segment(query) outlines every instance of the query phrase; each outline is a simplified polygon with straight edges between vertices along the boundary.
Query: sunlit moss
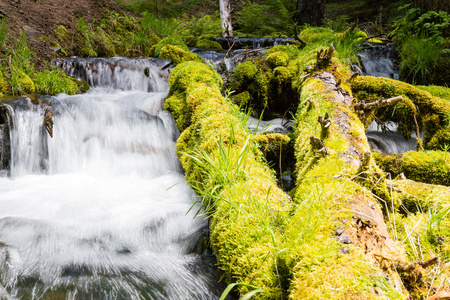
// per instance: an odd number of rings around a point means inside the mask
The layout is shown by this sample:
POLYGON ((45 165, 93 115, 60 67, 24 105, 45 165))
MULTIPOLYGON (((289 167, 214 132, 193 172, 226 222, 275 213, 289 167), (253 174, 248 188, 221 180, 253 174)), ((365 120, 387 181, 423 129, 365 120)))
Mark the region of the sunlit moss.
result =
POLYGON ((436 97, 438 97, 450 101, 450 88, 448 87, 438 86, 434 85, 424 86, 418 85, 420 86, 415 86, 420 89, 428 92, 432 95, 436 97))
POLYGON ((195 47, 199 48, 210 49, 222 49, 221 45, 218 42, 212 41, 208 39, 200 39, 195 43, 195 47))
POLYGON ((422 151, 420 152, 410 151, 403 154, 392 155, 382 154, 375 154, 374 156, 377 162, 383 170, 390 173, 393 178, 402 173, 409 179, 421 182, 433 184, 437 184, 449 186, 450 184, 450 153, 441 151, 422 151))
POLYGON ((172 63, 176 65, 183 62, 188 61, 194 60, 201 61, 201 59, 197 54, 193 53, 188 50, 185 50, 177 46, 170 45, 166 45, 160 50, 158 58, 167 59, 172 61, 172 63))
POLYGON ((268 64, 271 68, 282 67, 283 67, 287 66, 289 59, 288 53, 280 51, 278 52, 274 52, 268 55, 267 56, 266 60, 268 64))
POLYGON ((419 130, 423 130, 425 134, 425 148, 429 148, 428 144, 438 130, 442 127, 448 126, 450 120, 445 116, 450 116, 450 106, 447 100, 433 96, 429 93, 406 83, 386 78, 367 76, 359 76, 350 82, 354 94, 358 99, 366 102, 370 102, 384 98, 389 98, 402 95, 404 100, 385 108, 381 108, 375 113, 379 119, 385 122, 392 121, 400 123, 398 129, 405 137, 409 138, 412 132, 415 132, 416 128, 414 117, 417 121, 419 126, 419 130), (433 126, 429 126, 425 123, 431 118, 437 119, 439 121, 433 126))

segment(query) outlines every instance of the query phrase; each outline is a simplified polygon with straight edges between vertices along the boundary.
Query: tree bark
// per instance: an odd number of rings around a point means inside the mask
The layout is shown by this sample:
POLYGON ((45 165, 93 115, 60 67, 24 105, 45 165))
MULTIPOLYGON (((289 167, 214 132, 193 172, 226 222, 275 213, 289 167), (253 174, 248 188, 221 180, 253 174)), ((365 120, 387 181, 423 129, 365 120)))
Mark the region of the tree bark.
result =
POLYGON ((418 8, 420 8, 422 13, 426 13, 428 11, 432 10, 437 12, 441 10, 445 11, 450 12, 450 2, 447 0, 413 0, 413 5, 418 8))
POLYGON ((300 25, 308 24, 314 26, 321 26, 325 13, 325 8, 326 0, 297 0, 297 10, 294 16, 294 20, 300 25))
POLYGON ((219 7, 221 22, 222 30, 223 28, 222 35, 224 37, 229 37, 233 36, 232 30, 233 31, 230 12, 230 1, 228 0, 219 0, 219 7))

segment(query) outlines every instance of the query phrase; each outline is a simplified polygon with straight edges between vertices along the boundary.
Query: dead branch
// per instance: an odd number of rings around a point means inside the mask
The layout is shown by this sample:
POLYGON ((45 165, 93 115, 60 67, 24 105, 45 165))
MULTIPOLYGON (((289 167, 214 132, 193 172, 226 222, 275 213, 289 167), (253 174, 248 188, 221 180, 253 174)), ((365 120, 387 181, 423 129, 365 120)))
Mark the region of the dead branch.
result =
POLYGON ((294 24, 294 35, 295 41, 296 39, 299 43, 300 42, 302 48, 303 48, 307 45, 306 42, 305 42, 299 37, 297 24, 295 22, 294 24))
POLYGON ((227 52, 222 61, 223 63, 225 59, 228 55, 235 43, 235 39, 232 44, 229 48, 227 52))
POLYGON ((367 111, 372 109, 384 107, 398 102, 403 100, 403 96, 397 96, 392 98, 386 99, 381 99, 377 101, 371 102, 370 103, 360 102, 354 105, 354 109, 357 110, 362 110, 367 111))
POLYGON ((349 83, 350 82, 355 78, 360 75, 358 71, 354 73, 346 80, 346 83, 349 83))
POLYGON ((410 272, 414 270, 417 265, 418 267, 418 265, 424 268, 424 269, 428 267, 437 263, 439 259, 437 256, 435 257, 430 259, 426 261, 420 261, 411 263, 405 266, 399 266, 398 269, 401 272, 410 272))
POLYGON ((331 120, 329 115, 328 112, 327 112, 324 117, 321 115, 318 116, 318 122, 320 123, 321 127, 321 139, 327 138, 329 130, 331 124, 331 120))
POLYGON ((328 151, 322 141, 322 140, 314 136, 310 136, 310 143, 312 147, 313 150, 317 150, 315 151, 322 156, 326 156, 328 153, 328 151))

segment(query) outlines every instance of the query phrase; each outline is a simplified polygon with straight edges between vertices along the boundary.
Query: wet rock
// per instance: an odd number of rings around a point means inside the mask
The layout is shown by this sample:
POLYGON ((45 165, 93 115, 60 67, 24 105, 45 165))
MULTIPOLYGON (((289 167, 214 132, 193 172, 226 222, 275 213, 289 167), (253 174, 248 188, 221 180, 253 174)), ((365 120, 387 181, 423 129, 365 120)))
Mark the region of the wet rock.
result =
POLYGON ((5 104, 0 104, 0 171, 5 171, 1 173, 9 173, 10 168, 11 154, 10 128, 11 124, 10 117, 10 113, 8 108, 5 104))

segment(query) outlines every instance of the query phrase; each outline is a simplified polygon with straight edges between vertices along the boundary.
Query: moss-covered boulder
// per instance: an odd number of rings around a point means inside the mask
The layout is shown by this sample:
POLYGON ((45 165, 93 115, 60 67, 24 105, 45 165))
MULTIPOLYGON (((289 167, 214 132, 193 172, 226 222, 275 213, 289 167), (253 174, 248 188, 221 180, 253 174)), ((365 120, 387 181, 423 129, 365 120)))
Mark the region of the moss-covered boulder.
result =
POLYGON ((222 49, 222 47, 218 42, 203 38, 204 39, 198 39, 195 44, 195 47, 199 48, 210 49, 222 49))
POLYGON ((169 45, 165 45, 161 50, 159 56, 159 58, 171 60, 173 64, 177 65, 178 64, 187 61, 195 60, 197 61, 201 61, 201 59, 197 54, 193 53, 188 50, 187 51, 177 46, 169 45))
POLYGON ((261 113, 263 109, 267 108, 268 94, 268 80, 264 73, 258 68, 256 64, 250 61, 246 61, 236 67, 231 79, 227 86, 227 88, 233 91, 237 94, 247 91, 251 98, 248 108, 255 109, 257 113, 261 113))
POLYGON ((289 59, 289 57, 287 53, 280 51, 279 52, 275 52, 268 55, 267 54, 266 60, 269 66, 273 69, 277 67, 286 67, 288 63, 289 59))
POLYGON ((176 46, 181 49, 185 51, 189 51, 188 47, 186 45, 180 38, 172 36, 169 36, 159 41, 158 43, 151 47, 149 55, 155 57, 159 57, 161 51, 164 46, 169 45, 176 46))

